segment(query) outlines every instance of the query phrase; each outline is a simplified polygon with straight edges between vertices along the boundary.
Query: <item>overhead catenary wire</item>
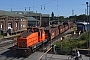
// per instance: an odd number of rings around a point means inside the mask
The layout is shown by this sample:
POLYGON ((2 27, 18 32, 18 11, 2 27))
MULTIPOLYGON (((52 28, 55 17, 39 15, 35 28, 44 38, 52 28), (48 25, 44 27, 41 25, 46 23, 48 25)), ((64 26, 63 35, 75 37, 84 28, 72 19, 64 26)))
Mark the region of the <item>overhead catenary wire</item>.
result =
POLYGON ((58 9, 58 0, 57 1, 57 11, 58 9))
MULTIPOLYGON (((44 6, 44 11, 45 9, 45 5, 49 4, 57 0, 52 0, 52 1, 39 5, 34 5, 29 7, 34 9, 36 7, 44 6)), ((30 8, 26 6, 22 6, 18 5, 20 6, 8 4, 4 3, 0 3, 1 4, 9 6, 18 7, 23 7, 30 8)))
POLYGON ((59 7, 64 6, 80 6, 82 4, 72 5, 58 5, 58 0, 52 0, 52 1, 42 4, 38 5, 28 6, 22 6, 18 5, 20 6, 14 5, 13 5, 5 3, 0 3, 1 4, 5 5, 10 6, 10 10, 12 6, 13 11, 14 9, 13 10, 14 6, 16 8, 26 8, 24 7, 29 8, 30 6, 29 12, 32 8, 34 12, 34 8, 37 8, 38 7, 42 10, 46 10, 46 7, 52 7, 48 5, 56 1, 57 1, 57 5, 51 6, 54 7, 58 7, 56 8, 58 11, 59 7), (42 7, 41 8, 41 6, 42 6, 42 7))
MULTIPOLYGON (((30 7, 26 6, 22 6, 18 5, 20 6, 14 5, 12 5, 4 3, 0 3, 1 4, 10 6, 19 7, 23 7, 30 8, 28 7, 33 8, 33 6, 28 6, 30 7)), ((34 5, 34 7, 38 7, 42 5, 43 6, 47 5, 57 0, 54 0, 50 2, 45 4, 38 5, 34 5)), ((58 5, 57 3, 57 6, 79 6, 83 4, 73 5, 58 5)), ((52 4, 52 6, 53 6, 53 5, 52 4)), ((55 6, 55 5, 54 4, 54 6, 55 6)), ((49 5, 49 7, 50 7, 50 6, 49 5)))

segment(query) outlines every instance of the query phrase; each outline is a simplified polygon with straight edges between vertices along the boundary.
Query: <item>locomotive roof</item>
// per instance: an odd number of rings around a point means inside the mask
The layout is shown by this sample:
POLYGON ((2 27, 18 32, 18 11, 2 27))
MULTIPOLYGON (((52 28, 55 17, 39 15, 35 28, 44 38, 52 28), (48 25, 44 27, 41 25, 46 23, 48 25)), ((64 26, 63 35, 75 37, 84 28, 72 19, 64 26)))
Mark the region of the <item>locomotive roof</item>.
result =
POLYGON ((27 38, 25 37, 29 36, 32 32, 28 30, 26 31, 24 31, 21 35, 21 37, 27 38))

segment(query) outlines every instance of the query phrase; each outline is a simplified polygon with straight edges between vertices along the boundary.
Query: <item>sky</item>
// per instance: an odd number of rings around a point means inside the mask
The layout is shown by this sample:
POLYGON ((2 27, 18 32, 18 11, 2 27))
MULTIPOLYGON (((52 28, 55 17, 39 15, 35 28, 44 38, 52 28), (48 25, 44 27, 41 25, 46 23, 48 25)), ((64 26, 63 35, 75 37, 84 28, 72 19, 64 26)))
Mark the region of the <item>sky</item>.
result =
POLYGON ((89 2, 89 0, 0 0, 0 10, 11 11, 11 7, 12 9, 12 11, 25 11, 25 7, 26 7, 26 11, 29 11, 29 7, 30 7, 30 11, 32 11, 36 12, 37 11, 39 13, 46 14, 50 14, 50 16, 53 11, 54 13, 54 15, 57 16, 62 16, 66 17, 70 16, 75 15, 85 14, 86 10, 86 2, 89 2))

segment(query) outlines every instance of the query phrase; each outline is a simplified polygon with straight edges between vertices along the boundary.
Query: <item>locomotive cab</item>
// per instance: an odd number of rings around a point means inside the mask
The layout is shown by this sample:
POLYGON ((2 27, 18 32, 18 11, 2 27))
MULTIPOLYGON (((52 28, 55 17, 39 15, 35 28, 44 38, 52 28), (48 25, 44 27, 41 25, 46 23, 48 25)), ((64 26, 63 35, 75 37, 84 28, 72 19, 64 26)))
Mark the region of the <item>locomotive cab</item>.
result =
POLYGON ((33 32, 38 32, 38 42, 41 42, 45 40, 45 32, 43 28, 39 28, 35 27, 34 29, 33 27, 33 32))

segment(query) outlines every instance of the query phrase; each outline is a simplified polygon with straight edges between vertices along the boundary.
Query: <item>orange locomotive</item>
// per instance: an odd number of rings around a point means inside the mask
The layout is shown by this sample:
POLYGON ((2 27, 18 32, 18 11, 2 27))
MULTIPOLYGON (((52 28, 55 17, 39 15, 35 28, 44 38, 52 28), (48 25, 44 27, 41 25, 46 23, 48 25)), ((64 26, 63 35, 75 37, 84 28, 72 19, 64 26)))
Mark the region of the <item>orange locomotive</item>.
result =
POLYGON ((16 42, 17 42, 13 47, 14 54, 18 54, 17 53, 19 54, 24 52, 25 54, 22 55, 28 55, 33 52, 44 43, 47 42, 45 33, 43 28, 33 28, 30 30, 25 31, 17 38, 16 42))

